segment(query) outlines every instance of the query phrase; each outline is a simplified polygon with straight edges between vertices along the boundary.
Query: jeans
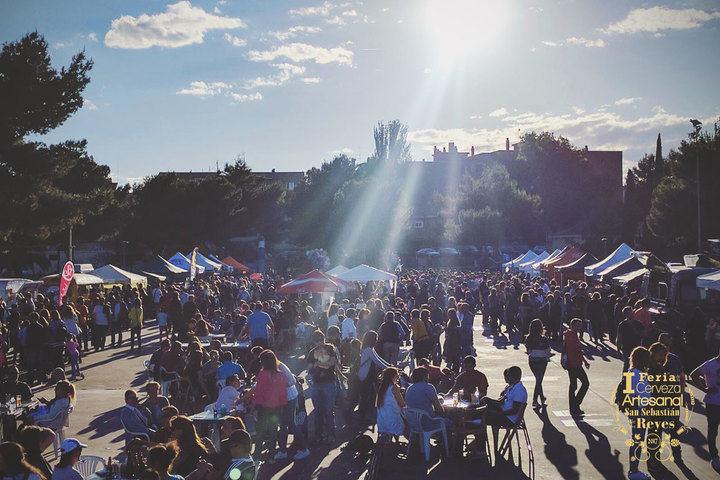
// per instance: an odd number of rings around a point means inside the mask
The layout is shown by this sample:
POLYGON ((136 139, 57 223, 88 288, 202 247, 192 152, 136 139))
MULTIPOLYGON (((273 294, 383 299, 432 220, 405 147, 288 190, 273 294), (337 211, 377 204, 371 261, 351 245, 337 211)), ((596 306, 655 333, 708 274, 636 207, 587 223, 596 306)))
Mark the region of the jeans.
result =
POLYGON ((142 348, 141 347, 141 327, 137 327, 135 328, 131 328, 130 331, 130 350, 133 350, 134 346, 134 340, 136 336, 137 338, 138 349, 142 348))
POLYGON ((257 419, 255 445, 256 443, 255 454, 258 458, 262 451, 266 445, 270 456, 274 456, 276 447, 278 428, 280 420, 281 407, 272 407, 257 406, 257 419))
POLYGON ((294 439, 294 443, 299 450, 305 450, 307 446, 305 437, 300 428, 295 421, 295 417, 297 409, 298 401, 297 397, 289 401, 284 407, 282 407, 280 428, 278 436, 278 446, 280 451, 283 452, 287 450, 287 443, 288 433, 292 432, 294 439))
POLYGON ((462 357, 472 354, 473 342, 473 332, 472 325, 466 325, 461 327, 462 357))
POLYGON ((324 432, 329 436, 334 436, 335 432, 334 406, 337 393, 337 387, 335 382, 326 382, 324 383, 315 383, 312 387, 312 392, 311 396, 316 413, 315 418, 315 435, 320 438, 324 432))
POLYGON ((535 385, 533 393, 533 402, 537 401, 538 398, 545 398, 542 386, 543 379, 545 374, 548 362, 543 359, 538 360, 529 360, 529 366, 532 372, 535 377, 535 385))
POLYGON ((716 444, 716 439, 718 430, 718 426, 720 423, 720 405, 706 403, 706 413, 708 428, 707 439, 710 457, 714 458, 718 456, 718 452, 716 444))
POLYGON ((96 325, 93 330, 94 336, 94 347, 97 349, 103 350, 105 347, 108 325, 96 325))
POLYGON ((385 361, 391 365, 396 365, 398 360, 399 354, 399 344, 386 342, 383 345, 383 352, 382 356, 385 361))
POLYGON ((642 455, 642 448, 644 441, 646 432, 646 428, 640 428, 636 427, 636 417, 630 417, 631 427, 631 431, 633 442, 629 449, 629 470, 633 472, 637 471, 641 455, 642 455))
POLYGON ((76 353, 74 356, 70 356, 71 371, 71 375, 74 377, 80 376, 79 357, 79 353, 76 353))
POLYGON ((111 347, 116 347, 114 346, 120 347, 123 341, 122 336, 122 325, 116 322, 110 324, 110 337, 111 347), (117 343, 116 345, 115 338, 115 334, 117 334, 117 343))
POLYGON ((567 371, 569 376, 569 403, 570 411, 572 412, 579 409, 582 402, 589 388, 589 381, 586 372, 582 366, 576 367, 569 367, 567 371), (580 380, 581 385, 578 391, 577 387, 577 381, 580 380))

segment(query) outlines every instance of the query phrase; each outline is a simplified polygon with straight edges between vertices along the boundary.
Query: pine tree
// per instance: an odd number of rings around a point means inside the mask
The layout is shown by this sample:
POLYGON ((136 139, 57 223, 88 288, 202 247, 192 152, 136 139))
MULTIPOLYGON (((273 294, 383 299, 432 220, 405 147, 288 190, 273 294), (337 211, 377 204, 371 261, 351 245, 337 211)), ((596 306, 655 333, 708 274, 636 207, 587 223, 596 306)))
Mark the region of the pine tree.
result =
POLYGON ((658 176, 658 182, 664 175, 664 163, 662 155, 662 151, 661 134, 659 133, 657 138, 656 147, 655 161, 656 169, 655 167, 657 178, 658 176))

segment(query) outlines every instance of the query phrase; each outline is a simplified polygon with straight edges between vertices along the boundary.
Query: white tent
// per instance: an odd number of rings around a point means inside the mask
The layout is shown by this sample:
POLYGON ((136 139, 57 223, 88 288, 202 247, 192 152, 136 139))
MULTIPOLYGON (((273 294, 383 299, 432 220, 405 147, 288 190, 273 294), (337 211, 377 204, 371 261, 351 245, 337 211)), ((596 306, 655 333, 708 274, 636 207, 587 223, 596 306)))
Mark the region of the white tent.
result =
POLYGON ((503 263, 502 266, 503 269, 511 266, 516 262, 520 260, 524 257, 525 254, 522 254, 520 255, 514 259, 503 263))
POLYGON ((584 270, 585 276, 591 277, 604 270, 608 267, 619 263, 627 259, 632 255, 633 249, 623 242, 619 247, 603 260, 594 264, 585 267, 584 270))
POLYGON ((337 265, 337 266, 325 272, 327 274, 333 276, 337 276, 346 272, 350 270, 346 267, 342 265, 337 265))
POLYGON ((397 282, 397 277, 395 274, 389 273, 364 264, 361 264, 343 273, 336 276, 342 280, 353 282, 357 281, 362 283, 372 281, 386 281, 397 282))
POLYGON ((542 261, 548 258, 551 255, 547 251, 543 251, 537 258, 524 262, 523 262, 516 266, 518 267, 520 271, 527 273, 531 273, 534 264, 542 261))
POLYGON ((147 277, 122 270, 114 265, 108 264, 108 265, 101 267, 90 272, 91 275, 101 278, 104 284, 147 284, 147 277))
POLYGON ((720 291, 720 270, 717 271, 698 276, 696 279, 696 286, 699 288, 705 288, 720 291))
POLYGON ((531 261, 537 261, 538 256, 533 250, 529 250, 519 258, 507 263, 503 265, 506 268, 515 269, 521 264, 531 261))
MULTIPOLYGON (((190 260, 178 251, 177 253, 167 260, 170 262, 170 263, 178 267, 189 271, 190 267, 190 260)), ((205 271, 204 267, 196 263, 197 274, 201 274, 205 271)))

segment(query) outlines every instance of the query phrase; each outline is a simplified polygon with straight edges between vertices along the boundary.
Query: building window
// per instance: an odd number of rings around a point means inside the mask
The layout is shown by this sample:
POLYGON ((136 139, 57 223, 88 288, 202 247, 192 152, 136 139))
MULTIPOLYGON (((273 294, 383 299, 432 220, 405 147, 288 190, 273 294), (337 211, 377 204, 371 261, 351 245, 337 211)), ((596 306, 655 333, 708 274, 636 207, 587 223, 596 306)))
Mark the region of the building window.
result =
POLYGON ((288 190, 293 191, 295 186, 295 183, 293 182, 288 182, 288 190))
POLYGON ((413 222, 413 228, 420 229, 424 228, 424 222, 421 220, 417 220, 413 222))

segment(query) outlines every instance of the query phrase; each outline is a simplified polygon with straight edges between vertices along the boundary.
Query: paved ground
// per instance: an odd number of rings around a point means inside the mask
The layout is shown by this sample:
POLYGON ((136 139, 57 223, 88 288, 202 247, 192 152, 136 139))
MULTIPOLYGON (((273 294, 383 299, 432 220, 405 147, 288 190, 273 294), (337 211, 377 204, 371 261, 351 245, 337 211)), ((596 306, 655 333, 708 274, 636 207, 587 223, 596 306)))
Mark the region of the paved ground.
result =
MULTIPOLYGON (((527 409, 526 418, 535 457, 535 479, 559 478, 567 479, 626 478, 629 453, 624 443, 627 437, 616 428, 628 426, 625 416, 616 421, 610 400, 611 394, 618 382, 621 364, 610 347, 593 347, 587 349, 591 359, 590 378, 591 386, 583 406, 586 414, 583 419, 572 418, 567 410, 567 376, 559 364, 559 354, 553 357, 547 371, 544 384, 549 407, 539 412, 527 409)), ((143 351, 129 356, 127 347, 91 354, 81 366, 86 378, 77 382, 78 398, 67 436, 75 436, 90 445, 86 453, 106 457, 116 455, 123 442, 118 410, 123 406, 123 392, 129 385, 139 389, 146 381, 142 363, 157 347, 156 328, 146 328, 143 351)), ((405 460, 403 444, 397 447, 398 458, 383 464, 382 478, 394 479, 496 478, 512 479, 532 478, 526 451, 522 456, 522 467, 504 461, 492 469, 480 461, 440 461, 439 448, 435 448, 427 466, 418 454, 411 454, 410 460, 405 460)), ((354 479, 363 477, 366 465, 363 459, 356 459, 338 448, 314 447, 309 458, 297 463, 279 463, 262 469, 260 479, 354 479)), ((524 349, 513 344, 514 340, 501 336, 494 337, 480 329, 475 332, 474 342, 478 355, 478 366, 487 376, 490 384, 489 395, 497 396, 503 387, 502 372, 507 366, 518 365, 523 368, 523 381, 530 394, 534 384, 524 349)), ((687 468, 683 471, 670 462, 658 478, 687 478, 708 479, 719 477, 709 466, 705 434, 706 426, 703 411, 700 406, 690 419, 689 426, 694 428, 683 437, 683 455, 687 468)), ((347 427, 346 419, 338 418, 338 440, 347 440, 356 434, 347 427)), ((300 358, 291 358, 286 361, 292 366, 300 358)))

